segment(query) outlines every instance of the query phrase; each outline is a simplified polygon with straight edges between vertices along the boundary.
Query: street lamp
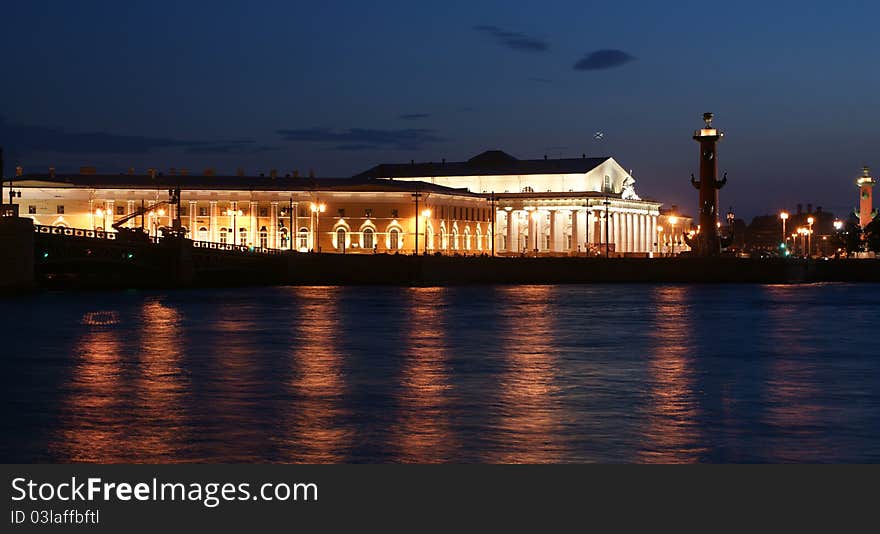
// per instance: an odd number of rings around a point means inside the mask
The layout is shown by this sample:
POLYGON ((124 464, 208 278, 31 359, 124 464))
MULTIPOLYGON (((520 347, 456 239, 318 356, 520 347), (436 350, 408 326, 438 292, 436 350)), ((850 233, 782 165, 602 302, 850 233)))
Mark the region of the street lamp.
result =
POLYGON ((326 212, 326 205, 323 203, 311 203, 311 211, 315 216, 315 225, 313 226, 312 245, 312 250, 316 250, 320 253, 320 244, 316 243, 317 239, 320 234, 319 225, 319 219, 320 213, 326 212))
POLYGON ((812 259, 812 251, 811 240, 813 231, 812 228, 815 220, 811 215, 807 220, 809 227, 807 236, 808 242, 808 257, 812 259))
POLYGON ((671 226, 671 232, 672 244, 671 255, 674 256, 675 252, 675 240, 676 242, 675 226, 679 219, 675 216, 670 216, 668 220, 671 226))
MULTIPOLYGON (((238 240, 237 238, 238 230, 236 227, 236 216, 243 216, 243 210, 229 209, 225 210, 228 217, 232 217, 232 227, 231 231, 233 244, 234 246, 238 240)), ((160 210, 160 215, 164 215, 164 210, 160 210)))
POLYGON ((789 214, 785 211, 783 211, 778 215, 782 221, 782 231, 783 243, 784 247, 787 242, 786 226, 786 222, 789 218, 789 214))

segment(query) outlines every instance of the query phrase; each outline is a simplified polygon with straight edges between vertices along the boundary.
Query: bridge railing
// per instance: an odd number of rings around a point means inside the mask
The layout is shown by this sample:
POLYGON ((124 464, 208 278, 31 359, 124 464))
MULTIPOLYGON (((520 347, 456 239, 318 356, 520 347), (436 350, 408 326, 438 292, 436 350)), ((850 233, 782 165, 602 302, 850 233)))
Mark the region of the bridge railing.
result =
POLYGON ((196 248, 222 251, 226 251, 248 253, 254 253, 268 255, 274 255, 281 254, 282 250, 269 248, 246 246, 248 245, 238 245, 226 243, 221 243, 205 241, 193 241, 193 247, 196 248))
POLYGON ((35 233, 88 238, 114 240, 118 237, 115 232, 111 232, 65 227, 39 225, 35 224, 34 229, 35 233))

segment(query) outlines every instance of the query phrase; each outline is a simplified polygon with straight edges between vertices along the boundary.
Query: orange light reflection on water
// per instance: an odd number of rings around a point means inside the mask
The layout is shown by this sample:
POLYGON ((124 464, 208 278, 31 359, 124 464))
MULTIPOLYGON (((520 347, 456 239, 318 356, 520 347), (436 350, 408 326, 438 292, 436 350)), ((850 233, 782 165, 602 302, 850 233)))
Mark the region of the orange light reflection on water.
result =
POLYGON ((700 445, 699 424, 696 419, 699 411, 694 389, 695 374, 690 357, 692 351, 691 338, 692 319, 687 302, 687 288, 670 286, 652 289, 655 306, 655 318, 653 324, 644 325, 650 332, 652 350, 647 362, 647 379, 649 383, 649 403, 643 439, 644 444, 637 461, 645 463, 696 463, 707 450, 700 445))
POLYGON ((450 333, 444 324, 445 296, 448 290, 444 288, 412 288, 407 291, 410 298, 407 323, 407 344, 401 376, 401 388, 398 400, 401 419, 392 432, 395 442, 392 446, 399 448, 398 461, 417 463, 441 463, 452 458, 456 445, 449 427, 447 409, 448 402, 447 395, 450 388, 446 338, 450 333))
POLYGON ((312 288, 291 288, 291 300, 297 303, 295 332, 294 337, 296 344, 291 353, 292 376, 288 383, 292 398, 297 400, 289 404, 285 415, 287 430, 285 434, 283 446, 289 461, 307 463, 337 463, 344 462, 350 446, 351 436, 349 431, 344 428, 340 419, 348 415, 343 402, 346 391, 346 386, 343 367, 343 355, 337 344, 337 339, 344 335, 338 315, 338 305, 341 289, 332 287, 312 288))

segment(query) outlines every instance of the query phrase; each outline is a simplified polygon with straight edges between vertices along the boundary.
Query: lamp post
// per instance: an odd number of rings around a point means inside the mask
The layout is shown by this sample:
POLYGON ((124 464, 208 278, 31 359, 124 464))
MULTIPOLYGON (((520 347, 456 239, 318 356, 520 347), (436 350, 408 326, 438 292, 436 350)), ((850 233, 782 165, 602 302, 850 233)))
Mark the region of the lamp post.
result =
MULTIPOLYGON (((243 214, 242 210, 234 209, 227 209, 226 215, 232 217, 232 235, 233 245, 237 244, 239 240, 237 236, 238 236, 238 231, 236 223, 236 216, 242 216, 243 214)), ((162 215, 162 210, 160 210, 160 215, 162 215)))
POLYGON ((419 215, 420 215, 418 207, 419 201, 422 195, 421 193, 417 191, 411 195, 414 199, 415 205, 415 227, 414 250, 414 255, 418 255, 418 251, 419 247, 418 243, 419 225, 419 215))
POLYGON ((311 203, 311 211, 315 217, 315 224, 313 228, 312 243, 312 250, 317 250, 315 251, 320 252, 320 245, 318 241, 320 233, 319 219, 320 213, 326 212, 326 205, 322 203, 311 203))
POLYGON ((496 203, 497 199, 493 190, 490 196, 491 214, 490 226, 491 234, 491 253, 492 257, 495 257, 495 242, 496 238, 495 231, 495 222, 497 218, 496 207, 496 203))
POLYGON ((662 250, 661 245, 663 241, 663 227, 658 225, 657 229, 656 244, 657 248, 657 252, 658 254, 662 254, 662 250))
POLYGON ((676 242, 675 226, 678 222, 678 218, 676 216, 672 216, 668 218, 671 228, 671 236, 672 240, 671 247, 671 255, 674 256, 675 252, 675 240, 676 242))
POLYGON ((786 211, 782 211, 779 215, 782 222, 782 230, 783 246, 787 249, 787 242, 786 223, 789 217, 789 215, 786 211))
MULTIPOLYGON (((428 251, 427 247, 428 243, 428 223, 432 213, 431 209, 426 209, 422 211, 421 216, 425 218, 425 222, 424 227, 425 228, 424 247, 425 255, 428 251)), ((416 249, 416 254, 418 254, 418 249, 416 249)))
POLYGON ((808 231, 807 240, 808 238, 808 257, 811 258, 813 253, 812 246, 812 241, 813 225, 815 220, 811 215, 807 220, 809 226, 808 231))

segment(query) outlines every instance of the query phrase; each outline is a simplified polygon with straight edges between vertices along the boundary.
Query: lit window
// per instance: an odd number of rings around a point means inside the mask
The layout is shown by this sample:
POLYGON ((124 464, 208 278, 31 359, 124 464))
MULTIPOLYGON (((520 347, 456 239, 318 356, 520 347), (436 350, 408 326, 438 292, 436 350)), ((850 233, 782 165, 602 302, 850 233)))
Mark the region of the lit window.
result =
POLYGON ((200 207, 198 212, 199 214, 199 216, 203 217, 208 216, 208 208, 204 207, 200 207))
POLYGON ((222 245, 227 243, 227 229, 225 228, 220 228, 219 233, 219 241, 222 245))
POLYGON ((609 193, 613 192, 612 189, 612 181, 610 176, 605 174, 604 179, 603 188, 603 192, 609 193))
POLYGON ((31 214, 35 214, 37 213, 37 209, 35 205, 29 205, 28 208, 28 213, 31 214))
POLYGON ((336 233, 336 243, 337 249, 344 250, 346 242, 346 232, 344 228, 339 228, 336 233))
POLYGON ((364 249, 374 249, 374 230, 368 228, 363 231, 363 245, 362 245, 364 249))
POLYGON ((248 244, 247 243, 247 229, 243 227, 242 226, 239 230, 239 238, 240 236, 239 244, 243 246, 248 244))
POLYGON ((299 228, 298 237, 298 248, 301 250, 308 250, 309 233, 309 229, 305 227, 299 228))
POLYGON ((260 248, 268 248, 268 235, 267 228, 264 226, 260 228, 259 240, 260 238, 260 248))
POLYGON ((399 247, 399 231, 396 229, 392 229, 389 234, 390 238, 390 249, 396 251, 399 247))
POLYGON ((207 241, 208 239, 208 229, 203 226, 199 228, 198 233, 198 240, 203 241, 207 241))

